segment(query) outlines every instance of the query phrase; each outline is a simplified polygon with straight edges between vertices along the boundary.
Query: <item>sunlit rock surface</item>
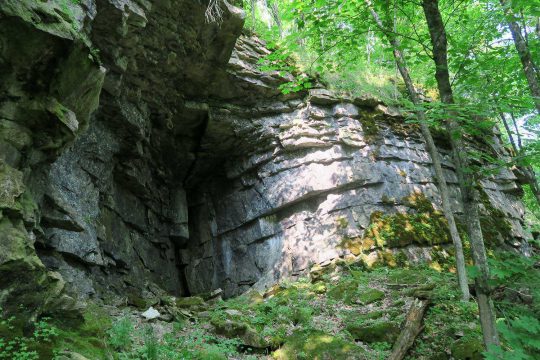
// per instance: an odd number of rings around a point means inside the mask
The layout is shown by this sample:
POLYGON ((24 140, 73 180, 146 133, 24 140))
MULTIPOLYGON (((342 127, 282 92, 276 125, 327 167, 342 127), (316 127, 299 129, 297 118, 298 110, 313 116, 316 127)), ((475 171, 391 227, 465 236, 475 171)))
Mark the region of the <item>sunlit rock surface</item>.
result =
MULTIPOLYGON (((209 177, 198 176, 202 182, 190 194, 190 239, 182 256, 190 289, 197 292, 223 286, 227 295, 239 294, 254 284, 263 287, 285 276, 298 275, 315 263, 321 263, 350 254, 343 241, 361 237, 370 223, 370 216, 377 211, 387 213, 412 211, 403 199, 418 191, 433 201, 435 209, 440 209, 440 201, 429 156, 416 124, 408 124, 396 109, 388 108, 373 99, 340 99, 327 90, 315 89, 289 100, 269 91, 276 83, 276 74, 260 74, 253 63, 259 53, 264 53, 258 40, 241 37, 229 64, 228 84, 236 86, 229 93, 229 103, 210 104, 209 123, 201 145, 202 153, 214 163, 214 169, 204 171, 209 177)), ((508 223, 507 233, 492 233, 492 241, 518 244, 525 235, 522 226, 524 209, 519 199, 520 189, 512 172, 503 170, 482 182, 489 205, 485 210, 486 219, 493 219, 492 207, 502 212, 500 221, 508 223)), ((451 189, 454 212, 463 217, 453 166, 448 148, 439 140, 445 173, 451 189)), ((411 244, 403 250, 410 259, 430 257, 429 250, 411 244)), ((506 156, 497 137, 493 136, 493 144, 474 143, 502 156, 506 156)), ((201 161, 201 169, 208 165, 201 161)))
MULTIPOLYGON (((226 296, 238 294, 253 286, 262 287, 309 269, 310 265, 359 254, 343 244, 352 239, 361 240, 374 212, 388 213, 414 211, 403 199, 419 191, 438 208, 440 202, 427 153, 416 125, 406 122, 400 112, 370 97, 343 99, 320 86, 307 92, 283 95, 277 87, 290 77, 260 71, 256 62, 269 52, 259 39, 241 35, 243 11, 228 5, 221 26, 204 22, 205 5, 197 1, 139 1, 88 0, 64 9, 53 1, 29 3, 11 0, 0 3, 0 110, 0 285, 0 304, 25 296, 21 283, 43 291, 44 296, 27 300, 30 307, 54 297, 67 304, 63 289, 79 298, 123 295, 127 300, 153 296, 163 290, 183 296, 222 288, 226 296)), ((492 242, 518 248, 523 238, 523 207, 519 199, 521 190, 512 172, 504 170, 483 180, 483 203, 486 229, 492 242)), ((438 142, 451 188, 455 213, 462 215, 453 168, 443 136, 438 142)), ((495 135, 491 144, 475 138, 469 142, 503 158, 506 154, 495 135)), ((411 243, 402 250, 411 259, 430 257, 430 247, 411 243)), ((364 248, 373 257, 378 248, 364 248)))

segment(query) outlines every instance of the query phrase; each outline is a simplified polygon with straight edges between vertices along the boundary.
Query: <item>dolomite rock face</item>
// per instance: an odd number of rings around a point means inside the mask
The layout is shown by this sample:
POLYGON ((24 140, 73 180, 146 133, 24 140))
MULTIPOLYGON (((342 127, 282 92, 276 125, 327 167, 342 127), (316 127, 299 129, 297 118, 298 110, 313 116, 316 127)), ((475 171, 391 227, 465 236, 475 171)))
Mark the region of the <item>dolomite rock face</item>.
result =
MULTIPOLYGON (((256 62, 269 52, 258 39, 240 35, 244 19, 240 9, 224 3, 225 16, 220 27, 204 22, 205 3, 197 1, 85 0, 67 10, 53 1, 27 3, 11 0, 0 3, 0 256, 0 305, 24 300, 37 311, 74 305, 72 297, 121 297, 129 299, 158 295, 164 290, 181 296, 222 288, 226 296, 238 294, 252 286, 263 287, 285 277, 298 275, 313 265, 352 254, 342 240, 362 237, 374 212, 392 213, 413 211, 402 198, 421 191, 438 209, 440 201, 428 156, 418 130, 396 110, 370 97, 344 99, 321 87, 305 92, 283 95, 277 87, 289 79, 276 73, 262 73, 256 62), (38 289, 31 298, 27 289, 38 289)), ((526 236, 522 228, 524 210, 519 198, 521 190, 512 171, 504 170, 483 180, 485 226, 495 244, 518 247, 526 236)), ((439 142, 457 216, 462 215, 453 167, 443 136, 439 142)), ((481 147, 501 157, 507 156, 496 135, 491 143, 471 138, 470 146, 481 147)), ((411 243, 402 248, 408 257, 429 256, 430 247, 411 243)))
POLYGON ((205 96, 207 86, 217 70, 224 70, 243 24, 243 12, 225 3, 222 27, 204 21, 205 2, 195 1, 131 1, 127 0, 39 1, 7 0, 0 3, 0 307, 9 312, 17 311, 19 303, 34 313, 74 308, 74 300, 65 296, 66 292, 76 297, 120 295, 125 298, 161 288, 174 293, 183 293, 181 270, 178 266, 176 246, 188 238, 186 193, 182 182, 190 168, 206 117, 204 109, 188 109, 185 98, 189 96, 205 96))
MULTIPOLYGON (((389 213, 411 211, 404 198, 418 192, 430 199, 436 208, 440 209, 440 199, 436 185, 430 159, 419 131, 414 125, 407 124, 396 109, 389 108, 371 98, 339 99, 326 89, 315 89, 291 99, 279 97, 275 89, 281 79, 274 74, 260 74, 252 63, 264 49, 256 39, 240 38, 229 64, 229 84, 235 85, 235 89, 227 89, 228 103, 213 104, 210 108, 209 122, 201 146, 206 157, 219 160, 221 177, 212 176, 190 193, 190 240, 181 259, 186 265, 186 276, 189 288, 194 292, 206 291, 210 288, 223 287, 226 295, 238 294, 255 284, 260 287, 274 283, 283 277, 302 273, 315 263, 326 263, 330 260, 351 254, 343 245, 344 239, 361 238, 370 223, 370 215, 378 211, 389 213), (231 159, 234 150, 240 155, 231 159)), ((503 170, 482 181, 486 201, 483 205, 485 220, 504 213, 502 221, 508 223, 507 232, 490 233, 492 241, 517 245, 526 237, 521 226, 524 210, 520 200, 521 191, 512 172, 503 170)), ((456 176, 449 152, 443 141, 439 142, 445 173, 451 191, 454 211, 459 217, 463 216, 456 176)), ((496 136, 492 136, 492 143, 473 142, 474 147, 482 147, 502 157, 506 156, 496 136)), ((411 245, 403 249, 408 257, 429 256, 429 249, 411 245)))

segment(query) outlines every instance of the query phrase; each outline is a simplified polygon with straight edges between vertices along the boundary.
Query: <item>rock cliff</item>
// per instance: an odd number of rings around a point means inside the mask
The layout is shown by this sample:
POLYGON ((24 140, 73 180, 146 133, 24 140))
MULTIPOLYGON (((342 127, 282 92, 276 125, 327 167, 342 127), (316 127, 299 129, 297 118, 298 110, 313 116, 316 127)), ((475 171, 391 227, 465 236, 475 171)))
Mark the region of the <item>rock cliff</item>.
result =
MULTIPOLYGON (((277 73, 260 72, 256 61, 269 52, 258 38, 242 35, 243 11, 223 2, 224 18, 220 24, 207 24, 204 18, 206 3, 193 0, 133 0, 33 1, 5 0, 0 5, 0 305, 9 310, 19 303, 35 312, 75 309, 74 297, 134 298, 162 291, 183 295, 223 288, 227 296, 236 295, 253 286, 262 287, 308 270, 312 264, 325 264, 338 257, 359 256, 367 262, 405 260, 430 257, 433 246, 448 244, 429 158, 416 124, 405 122, 405 115, 373 98, 341 98, 322 88, 283 96, 277 86, 289 80, 277 73), (425 232, 407 228, 407 216, 422 216, 425 232), (380 237, 379 227, 392 236, 380 237)), ((482 180, 484 230, 493 245, 519 247, 525 237, 520 187, 512 171, 504 169, 482 180)), ((453 167, 443 133, 437 140, 452 191, 455 213, 463 217, 453 167)), ((492 141, 471 138, 470 146, 482 148, 499 157, 507 156, 496 134, 488 134, 492 141)))

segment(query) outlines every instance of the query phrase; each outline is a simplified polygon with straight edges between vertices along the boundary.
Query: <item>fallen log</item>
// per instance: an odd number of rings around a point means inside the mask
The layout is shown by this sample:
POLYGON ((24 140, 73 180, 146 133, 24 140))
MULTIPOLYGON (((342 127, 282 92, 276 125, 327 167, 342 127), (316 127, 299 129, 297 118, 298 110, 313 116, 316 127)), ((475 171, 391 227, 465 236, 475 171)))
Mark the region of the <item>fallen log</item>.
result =
POLYGON ((422 299, 415 298, 407 314, 404 326, 398 338, 394 344, 391 355, 388 358, 388 360, 402 360, 411 346, 412 346, 417 336, 423 329, 422 321, 427 309, 430 304, 430 300, 426 299, 420 300, 422 299))

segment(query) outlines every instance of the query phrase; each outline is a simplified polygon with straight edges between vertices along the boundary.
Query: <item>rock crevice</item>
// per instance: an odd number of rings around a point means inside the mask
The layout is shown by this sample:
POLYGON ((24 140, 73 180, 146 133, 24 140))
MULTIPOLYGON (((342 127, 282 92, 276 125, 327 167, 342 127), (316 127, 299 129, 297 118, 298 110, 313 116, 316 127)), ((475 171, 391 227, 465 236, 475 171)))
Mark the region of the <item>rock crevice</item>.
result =
MULTIPOLYGON (((322 88, 285 95, 277 87, 291 79, 278 73, 261 72, 256 61, 269 52, 258 38, 242 35, 243 11, 224 2, 224 18, 220 26, 204 22, 204 1, 87 0, 64 7, 59 1, 25 2, 6 0, 0 6, 0 226, 0 306, 20 301, 40 313, 52 308, 75 308, 72 296, 106 298, 143 296, 163 290, 180 296, 223 288, 225 296, 237 295, 252 286, 263 287, 285 277, 299 275, 315 263, 325 263, 338 257, 359 255, 342 244, 348 240, 361 238, 370 225, 372 214, 416 211, 402 199, 420 192, 437 207, 440 201, 428 155, 418 130, 397 111, 370 97, 343 99, 322 88)), ((502 224, 489 234, 492 242, 516 247, 526 238, 519 184, 512 171, 504 170, 483 180, 485 218, 495 217, 502 224)), ((457 216, 463 216, 450 154, 442 142, 440 149, 457 216)), ((500 157, 508 156, 495 134, 488 150, 500 157)), ((424 251, 411 243, 404 246, 406 255, 412 258, 424 251)), ((376 246, 364 250, 378 251, 376 246)))

